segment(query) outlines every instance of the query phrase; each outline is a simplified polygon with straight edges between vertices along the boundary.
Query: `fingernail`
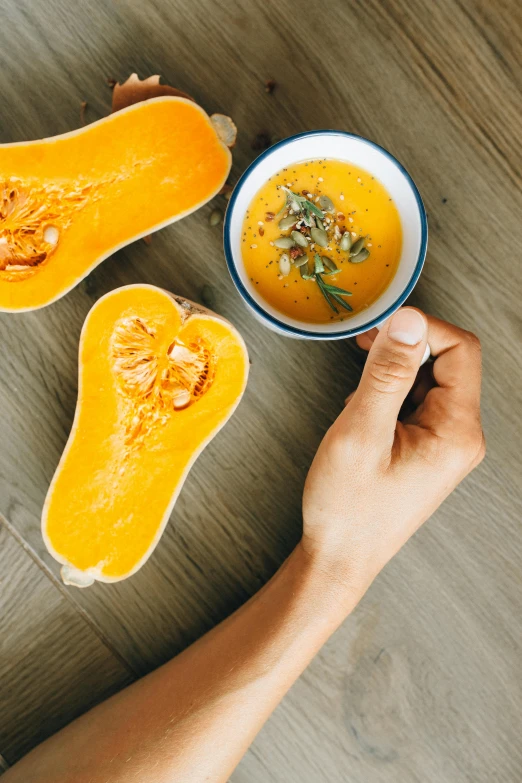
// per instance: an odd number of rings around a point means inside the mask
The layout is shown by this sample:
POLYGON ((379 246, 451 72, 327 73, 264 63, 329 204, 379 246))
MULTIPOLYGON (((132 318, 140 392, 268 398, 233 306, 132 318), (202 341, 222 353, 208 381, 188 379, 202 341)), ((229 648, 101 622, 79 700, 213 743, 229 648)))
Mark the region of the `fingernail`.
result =
POLYGON ((388 336, 392 339, 400 343, 411 346, 416 345, 424 338, 426 330, 426 324, 425 320, 419 312, 410 308, 406 308, 397 311, 392 317, 388 329, 388 336))

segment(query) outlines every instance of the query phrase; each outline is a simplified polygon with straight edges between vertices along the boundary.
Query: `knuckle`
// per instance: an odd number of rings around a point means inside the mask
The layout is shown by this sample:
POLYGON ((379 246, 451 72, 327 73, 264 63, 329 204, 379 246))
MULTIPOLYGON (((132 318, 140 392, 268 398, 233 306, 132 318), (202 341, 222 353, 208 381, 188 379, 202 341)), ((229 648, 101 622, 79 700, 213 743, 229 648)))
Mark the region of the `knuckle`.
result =
POLYGON ((486 452, 484 436, 481 427, 477 427, 458 438, 457 452, 462 462, 468 465, 471 464, 475 467, 484 457, 486 452))
POLYGON ((405 381, 410 380, 412 375, 412 366, 407 356, 396 353, 391 355, 374 357, 368 369, 368 374, 376 390, 384 392, 393 392, 397 387, 401 387, 405 381))
POLYGON ((485 458, 487 450, 485 437, 482 431, 480 441, 476 456, 475 463, 477 466, 485 458))
POLYGON ((480 354, 482 350, 480 340, 478 336, 474 333, 470 331, 464 331, 464 337, 466 342, 469 348, 476 353, 480 354))

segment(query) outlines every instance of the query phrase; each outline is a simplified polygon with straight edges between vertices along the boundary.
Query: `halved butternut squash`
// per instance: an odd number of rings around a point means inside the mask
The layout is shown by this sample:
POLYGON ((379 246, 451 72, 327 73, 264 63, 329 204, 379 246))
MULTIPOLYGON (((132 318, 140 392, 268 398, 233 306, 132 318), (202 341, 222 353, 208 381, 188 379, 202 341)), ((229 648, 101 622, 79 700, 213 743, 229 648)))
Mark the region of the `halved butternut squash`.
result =
POLYGON ((114 582, 127 578, 144 564, 159 540, 190 467, 206 445, 234 412, 245 389, 249 364, 245 344, 233 326, 219 316, 192 303, 149 285, 133 285, 113 290, 98 301, 87 316, 80 339, 78 401, 71 433, 47 494, 42 517, 42 534, 48 550, 62 565, 63 582, 86 587, 95 581, 114 582))
POLYGON ((189 98, 167 96, 154 98, 130 106, 84 128, 62 135, 38 141, 0 145, 0 311, 19 311, 36 309, 55 301, 77 284, 101 261, 127 244, 193 212, 217 194, 225 182, 231 166, 231 153, 220 137, 235 126, 221 114, 211 118, 189 98))

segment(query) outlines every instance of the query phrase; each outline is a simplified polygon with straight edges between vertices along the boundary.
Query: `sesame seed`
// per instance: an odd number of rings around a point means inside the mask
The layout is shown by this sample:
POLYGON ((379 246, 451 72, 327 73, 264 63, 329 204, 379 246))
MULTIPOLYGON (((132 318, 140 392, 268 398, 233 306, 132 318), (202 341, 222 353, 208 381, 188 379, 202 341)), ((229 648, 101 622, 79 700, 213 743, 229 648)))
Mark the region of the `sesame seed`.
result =
POLYGON ((309 193, 307 193, 307 198, 311 199, 312 197, 313 199, 313 194, 309 193))
POLYGON ((344 196, 342 193, 340 196, 340 200, 344 200, 344 196))
POLYGON ((358 177, 357 180, 357 182, 361 183, 361 181, 362 181, 360 177, 358 177))
POLYGON ((352 217, 349 217, 348 219, 350 223, 353 223, 354 222, 352 217))
POLYGON ((283 279, 283 275, 279 274, 277 275, 279 276, 277 276, 279 280, 282 280, 283 279))
POLYGON ((257 248, 257 244, 251 244, 251 249, 255 249, 257 248))
POLYGON ((352 231, 351 234, 354 238, 355 237, 357 236, 357 232, 352 231))
POLYGON ((372 247, 372 243, 367 243, 367 247, 372 247))
POLYGON ((319 177, 318 180, 318 182, 322 182, 325 180, 321 177, 319 177))
POLYGON ((272 241, 271 240, 269 244, 272 246, 274 246, 274 242, 272 241))
POLYGON ((288 182, 287 182, 287 187, 291 187, 292 185, 292 183, 288 182))
POLYGON ((265 225, 264 224, 264 222, 262 221, 258 221, 258 225, 261 226, 265 225))

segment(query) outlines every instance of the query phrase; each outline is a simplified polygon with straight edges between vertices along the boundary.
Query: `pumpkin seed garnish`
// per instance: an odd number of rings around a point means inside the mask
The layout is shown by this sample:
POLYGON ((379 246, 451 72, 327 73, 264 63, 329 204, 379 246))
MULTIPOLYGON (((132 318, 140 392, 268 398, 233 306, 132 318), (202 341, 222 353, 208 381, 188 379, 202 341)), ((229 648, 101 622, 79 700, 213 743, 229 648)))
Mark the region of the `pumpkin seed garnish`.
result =
POLYGON ((330 242, 335 242, 339 250, 348 254, 348 258, 351 263, 361 263, 369 257, 370 251, 364 246, 368 236, 357 237, 355 242, 352 233, 338 223, 345 220, 344 214, 339 212, 335 218, 335 207, 332 200, 324 194, 317 196, 306 191, 301 194, 293 192, 288 186, 280 185, 281 190, 285 192, 284 202, 278 214, 270 213, 270 219, 278 220, 279 230, 291 232, 277 238, 269 244, 288 252, 283 252, 278 261, 279 275, 280 279, 289 275, 293 266, 298 269, 302 279, 314 281, 317 285, 329 307, 338 315, 340 308, 353 313, 353 309, 344 298, 351 296, 351 292, 326 282, 327 276, 338 274, 341 270, 337 264, 331 257, 314 253, 312 271, 305 250, 309 245, 310 240, 319 248, 327 248, 330 242), (334 213, 333 217, 326 213, 334 213))
POLYGON ((307 247, 308 243, 305 236, 299 231, 295 230, 291 231, 291 236, 295 243, 301 247, 307 247))
POLYGON ((352 239, 351 235, 349 231, 346 231, 342 236, 340 243, 340 249, 343 251, 349 251, 352 245, 352 239))
POLYGON ((298 268, 300 268, 306 265, 308 261, 308 258, 306 254, 305 255, 299 256, 294 260, 294 266, 298 268))
POLYGON ((370 251, 366 248, 362 248, 359 253, 354 256, 350 255, 350 259, 349 259, 351 263, 360 263, 366 260, 370 256, 370 251))
POLYGON ((282 188, 287 194, 287 199, 290 206, 294 211, 298 211, 311 213, 322 219, 324 216, 322 211, 314 204, 305 197, 295 193, 283 185, 282 188))
POLYGON ((296 224, 297 220, 296 216, 292 215, 283 218, 279 221, 278 226, 282 231, 287 230, 296 224))
POLYGON ((328 304, 335 313, 339 312, 336 305, 339 305, 352 313, 353 309, 342 297, 352 295, 352 293, 337 286, 326 283, 323 279, 322 275, 330 274, 325 271, 324 264, 325 260, 332 261, 325 256, 321 257, 317 252, 314 256, 314 273, 308 274, 303 271, 305 267, 301 267, 301 275, 304 280, 314 280, 318 285, 320 290, 328 304))
POLYGON ((290 274, 291 268, 291 263, 289 255, 287 253, 283 253, 280 257, 278 262, 280 274, 287 277, 290 274))
POLYGON ((209 223, 211 227, 217 226, 222 220, 223 216, 223 212, 219 209, 214 209, 211 213, 209 217, 209 223))
POLYGON ((322 229, 316 228, 312 228, 310 233, 313 241, 314 242, 321 247, 327 247, 328 243, 328 237, 326 232, 322 229))
POLYGON ((364 246, 367 237, 363 236, 354 242, 350 250, 350 256, 354 256, 358 254, 362 249, 364 246))
POLYGON ((326 256, 321 256, 324 266, 332 272, 334 272, 339 271, 337 266, 333 260, 326 256))
POLYGON ((321 195, 318 202, 322 210, 332 213, 336 210, 333 203, 329 197, 325 195, 321 195))
POLYGON ((274 246, 281 249, 289 249, 295 245, 294 240, 290 237, 283 237, 285 236, 274 239, 274 246))

